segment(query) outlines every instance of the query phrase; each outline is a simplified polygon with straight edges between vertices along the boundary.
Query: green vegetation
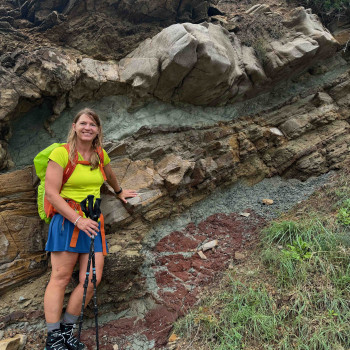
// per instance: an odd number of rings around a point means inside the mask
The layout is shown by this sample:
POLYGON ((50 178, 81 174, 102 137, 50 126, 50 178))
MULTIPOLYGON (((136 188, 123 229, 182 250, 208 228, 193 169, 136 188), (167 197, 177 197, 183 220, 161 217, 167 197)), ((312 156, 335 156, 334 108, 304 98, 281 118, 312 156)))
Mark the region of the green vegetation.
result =
POLYGON ((340 11, 350 7, 350 0, 304 0, 303 2, 310 7, 313 7, 319 10, 324 12, 329 11, 336 10, 340 11))
POLYGON ((339 210, 337 216, 338 222, 341 224, 346 225, 350 225, 350 200, 348 199, 346 200, 345 200, 342 206, 339 210))
POLYGON ((251 44, 255 51, 256 55, 256 56, 263 65, 265 65, 268 61, 267 52, 268 42, 262 37, 257 37, 255 41, 251 42, 253 43, 251 44))
POLYGON ((201 349, 288 350, 344 350, 350 347, 350 200, 344 200, 344 196, 349 192, 347 185, 349 175, 340 178, 341 184, 331 188, 327 187, 314 196, 313 203, 304 204, 304 210, 296 210, 290 214, 291 218, 273 222, 262 232, 261 246, 246 266, 238 265, 232 270, 227 271, 221 284, 215 293, 202 299, 201 305, 176 323, 174 332, 184 340, 185 344, 181 348, 201 349))
POLYGON ((325 25, 327 25, 334 20, 338 20, 340 16, 346 15, 345 12, 350 9, 350 0, 297 0, 296 3, 307 8, 311 8, 313 12, 317 14, 321 18, 325 25))

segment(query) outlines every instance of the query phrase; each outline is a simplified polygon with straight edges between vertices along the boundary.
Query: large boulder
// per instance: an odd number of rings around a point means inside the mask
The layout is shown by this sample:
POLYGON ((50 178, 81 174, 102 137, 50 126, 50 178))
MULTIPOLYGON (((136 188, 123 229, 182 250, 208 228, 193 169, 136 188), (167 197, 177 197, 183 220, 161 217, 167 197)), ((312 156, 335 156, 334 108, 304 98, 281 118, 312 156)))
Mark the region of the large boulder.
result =
POLYGON ((317 54, 318 58, 328 57, 333 54, 334 54, 339 45, 332 35, 322 24, 319 19, 317 15, 312 13, 310 8, 305 10, 303 7, 298 7, 292 11, 289 20, 284 21, 284 24, 289 28, 298 33, 301 33, 310 38, 314 40, 318 43, 319 47, 317 54))
POLYGON ((134 51, 124 59, 120 61, 120 75, 121 81, 128 83, 141 95, 152 95, 164 100, 171 100, 187 102, 199 105, 217 104, 221 102, 226 102, 240 91, 246 91, 246 86, 251 86, 250 81, 240 63, 235 50, 224 30, 219 26, 211 24, 197 25, 186 23, 171 26, 164 30, 153 38, 143 43, 134 51))
POLYGON ((241 43, 238 37, 233 33, 229 33, 219 25, 205 23, 199 25, 187 23, 174 25, 165 29, 154 37, 144 42, 119 63, 121 81, 131 85, 134 91, 140 96, 153 96, 166 101, 186 102, 199 105, 218 105, 245 99, 254 96, 264 88, 274 85, 278 81, 289 78, 314 63, 318 59, 332 56, 339 45, 332 36, 322 25, 315 16, 303 8, 298 8, 292 14, 291 19, 285 24, 289 29, 278 40, 263 36, 254 42, 255 47, 249 47, 241 43))

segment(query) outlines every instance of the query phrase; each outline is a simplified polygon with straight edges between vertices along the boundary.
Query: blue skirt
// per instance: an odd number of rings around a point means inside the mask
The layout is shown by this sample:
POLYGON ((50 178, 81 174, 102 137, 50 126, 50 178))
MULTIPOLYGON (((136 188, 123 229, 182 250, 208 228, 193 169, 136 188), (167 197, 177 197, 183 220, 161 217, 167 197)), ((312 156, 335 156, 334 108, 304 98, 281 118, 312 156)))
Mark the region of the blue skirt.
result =
MULTIPOLYGON (((79 231, 79 234, 77 244, 75 248, 70 247, 70 243, 73 232, 75 225, 65 218, 63 223, 63 216, 57 213, 55 214, 50 223, 47 242, 45 248, 46 251, 54 252, 59 251, 65 251, 79 253, 89 253, 90 247, 91 238, 83 231, 79 231)), ((94 247, 96 252, 102 252, 102 241, 101 234, 100 231, 95 238, 94 247)), ((108 253, 108 247, 106 241, 106 249, 108 253)))

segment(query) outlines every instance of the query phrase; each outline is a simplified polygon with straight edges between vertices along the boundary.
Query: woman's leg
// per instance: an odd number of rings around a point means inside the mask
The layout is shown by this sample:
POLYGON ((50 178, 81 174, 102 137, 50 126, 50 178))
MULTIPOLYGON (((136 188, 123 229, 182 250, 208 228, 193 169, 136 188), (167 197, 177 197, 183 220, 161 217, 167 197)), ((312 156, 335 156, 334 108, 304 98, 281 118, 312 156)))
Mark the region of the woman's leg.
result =
POLYGON ((44 298, 44 306, 46 322, 49 323, 56 323, 60 321, 63 304, 65 289, 71 278, 73 270, 78 258, 79 254, 70 252, 52 252, 51 257, 52 271, 50 280, 47 286, 44 298))
MULTIPOLYGON (((68 314, 79 316, 81 311, 83 295, 84 291, 84 284, 86 276, 87 267, 88 259, 89 254, 80 254, 79 259, 79 283, 72 293, 69 300, 66 310, 68 314)), ((104 257, 102 252, 95 253, 96 277, 96 286, 100 283, 102 276, 103 269, 104 263, 104 257)), ((85 306, 89 303, 93 295, 93 283, 91 282, 92 274, 92 263, 90 269, 89 282, 87 290, 85 306)))

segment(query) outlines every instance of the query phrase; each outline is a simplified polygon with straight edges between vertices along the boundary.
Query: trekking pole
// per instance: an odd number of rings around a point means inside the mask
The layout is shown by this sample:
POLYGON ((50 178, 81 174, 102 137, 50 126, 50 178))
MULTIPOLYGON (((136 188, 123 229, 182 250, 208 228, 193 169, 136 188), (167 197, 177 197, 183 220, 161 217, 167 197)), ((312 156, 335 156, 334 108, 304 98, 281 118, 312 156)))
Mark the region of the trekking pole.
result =
MULTIPOLYGON (((96 342, 97 350, 99 350, 98 327, 98 308, 97 303, 96 272, 95 261, 94 240, 95 236, 93 235, 91 238, 87 268, 86 277, 84 283, 84 291, 81 312, 79 323, 78 337, 78 342, 80 342, 80 338, 83 320, 85 304, 87 291, 89 280, 91 261, 92 263, 92 281, 94 288, 94 310, 95 318, 96 338, 96 342)), ((81 206, 82 210, 87 218, 89 217, 97 222, 99 217, 101 213, 100 209, 100 205, 101 199, 97 197, 94 206, 94 196, 90 195, 81 202, 81 206), (87 206, 87 201, 88 203, 88 209, 87 206)))
MULTIPOLYGON (((97 285, 96 287, 97 282, 96 277, 95 256, 94 248, 93 246, 92 259, 92 274, 93 272, 92 280, 94 291, 94 298, 93 296, 94 302, 94 306, 95 324, 96 342, 96 346, 97 350, 99 350, 99 346, 98 325, 98 315, 97 294, 97 285)), ((93 214, 92 219, 97 222, 99 218, 101 213, 100 209, 100 205, 101 199, 97 197, 93 208, 93 214)))

